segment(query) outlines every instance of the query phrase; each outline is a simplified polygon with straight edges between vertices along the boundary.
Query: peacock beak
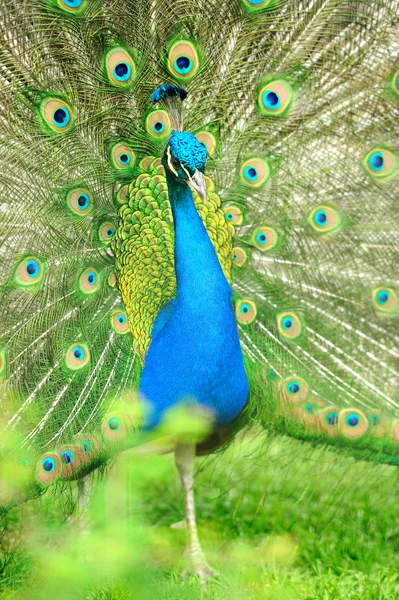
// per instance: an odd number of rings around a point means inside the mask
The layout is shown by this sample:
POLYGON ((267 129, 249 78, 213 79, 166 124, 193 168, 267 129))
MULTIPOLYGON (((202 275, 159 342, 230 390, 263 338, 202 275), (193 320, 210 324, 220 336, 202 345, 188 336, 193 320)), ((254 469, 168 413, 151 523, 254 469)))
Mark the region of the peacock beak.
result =
POLYGON ((195 170, 194 174, 188 178, 188 182, 189 186, 198 194, 203 202, 205 202, 207 197, 205 177, 203 173, 199 170, 195 170))

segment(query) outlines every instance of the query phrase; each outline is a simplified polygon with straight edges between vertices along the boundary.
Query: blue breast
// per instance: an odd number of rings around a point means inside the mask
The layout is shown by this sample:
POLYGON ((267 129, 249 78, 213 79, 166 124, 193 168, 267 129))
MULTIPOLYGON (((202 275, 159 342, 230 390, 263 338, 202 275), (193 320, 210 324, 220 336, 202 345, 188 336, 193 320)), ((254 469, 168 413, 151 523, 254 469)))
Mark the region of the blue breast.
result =
POLYGON ((176 299, 163 309, 156 320, 152 334, 152 340, 146 357, 139 388, 140 397, 150 404, 151 413, 147 415, 146 428, 152 428, 158 424, 166 410, 179 404, 196 402, 209 408, 214 414, 217 426, 229 423, 241 412, 248 398, 248 387, 233 308, 231 288, 224 275, 211 242, 193 203, 191 192, 187 186, 181 186, 175 192, 175 202, 171 201, 175 228, 175 262, 177 285, 176 299))

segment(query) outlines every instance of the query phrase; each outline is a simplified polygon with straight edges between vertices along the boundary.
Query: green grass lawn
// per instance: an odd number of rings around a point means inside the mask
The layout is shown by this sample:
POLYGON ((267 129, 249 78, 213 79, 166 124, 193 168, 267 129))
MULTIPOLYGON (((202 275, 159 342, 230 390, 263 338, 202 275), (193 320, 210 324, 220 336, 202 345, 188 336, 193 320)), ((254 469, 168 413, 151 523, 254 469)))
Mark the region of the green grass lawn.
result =
POLYGON ((209 561, 220 575, 204 590, 195 579, 185 580, 180 577, 185 538, 184 531, 171 529, 169 525, 182 519, 182 498, 172 456, 158 456, 132 460, 120 459, 104 483, 95 483, 92 506, 93 532, 81 541, 73 526, 64 519, 69 505, 65 496, 55 496, 50 489, 42 499, 15 511, 2 541, 1 597, 10 600, 171 600, 208 598, 212 600, 260 599, 271 600, 313 599, 322 600, 394 600, 399 597, 399 476, 396 468, 362 463, 326 450, 309 448, 306 444, 280 438, 267 439, 253 434, 239 439, 224 454, 199 459, 196 489, 197 513, 202 541, 209 561))

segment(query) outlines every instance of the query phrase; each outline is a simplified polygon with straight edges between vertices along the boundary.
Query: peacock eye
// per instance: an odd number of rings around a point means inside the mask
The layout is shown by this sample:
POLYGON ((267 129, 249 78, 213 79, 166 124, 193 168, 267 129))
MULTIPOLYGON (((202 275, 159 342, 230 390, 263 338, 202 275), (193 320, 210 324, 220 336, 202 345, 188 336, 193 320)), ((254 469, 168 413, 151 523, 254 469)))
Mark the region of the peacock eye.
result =
POLYGON ((364 164, 369 174, 378 179, 386 179, 396 174, 398 170, 398 163, 397 156, 392 152, 383 148, 375 148, 368 153, 363 161, 364 164))
POLYGON ((229 206, 225 208, 224 207, 224 212, 226 220, 230 223, 234 225, 238 225, 242 224, 243 220, 243 217, 242 212, 240 208, 236 206, 229 206))
POLYGON ((373 290, 372 295, 374 304, 376 308, 380 311, 388 314, 390 313, 394 313, 398 310, 399 304, 399 299, 397 294, 392 288, 384 287, 380 287, 373 290))
POLYGON ((302 331, 302 326, 300 321, 298 317, 293 313, 283 313, 277 317, 278 328, 280 333, 287 338, 294 339, 300 335, 302 331))
POLYGON ((253 233, 251 239, 256 248, 261 251, 265 252, 270 250, 276 246, 278 240, 278 236, 276 231, 273 228, 264 226, 262 227, 258 227, 253 233))
POLYGON ((50 98, 52 97, 43 99, 40 106, 40 113, 42 118, 46 125, 48 125, 53 132, 62 133, 70 129, 73 123, 73 114, 71 109, 67 103, 57 98, 50 98))
POLYGON ((75 13, 79 12, 83 9, 86 0, 58 0, 58 3, 61 8, 67 11, 72 13, 75 12, 75 13))
POLYGON ((206 148, 209 155, 212 156, 215 151, 216 147, 216 140, 215 136, 211 133, 207 131, 201 131, 196 134, 196 136, 199 142, 205 145, 206 148))
POLYGON ((128 169, 134 165, 135 159, 135 155, 131 148, 125 144, 119 143, 114 145, 111 151, 111 159, 114 166, 119 170, 128 169))
POLYGON ((169 117, 166 111, 160 109, 152 112, 147 116, 146 121, 146 128, 148 132, 152 137, 159 138, 163 138, 170 133, 171 129, 171 125, 169 117))
POLYGON ((87 215, 92 210, 93 206, 91 195, 89 191, 85 189, 76 189, 69 192, 67 196, 67 205, 70 210, 74 213, 78 215, 87 215))
POLYGON ((253 187, 257 188, 261 186, 266 182, 270 175, 270 169, 268 163, 263 159, 255 157, 244 162, 240 170, 240 180, 244 185, 253 187))
POLYGON ((100 282, 98 274, 95 270, 91 269, 86 269, 82 274, 79 279, 79 283, 80 289, 84 294, 90 294, 98 290, 100 282))
POLYGON ((246 325, 251 323, 255 318, 257 313, 256 306, 254 302, 248 299, 245 299, 238 302, 236 306, 236 317, 239 322, 246 325))
POLYGON ((66 450, 61 453, 61 458, 64 463, 65 464, 69 465, 73 463, 75 459, 75 457, 74 452, 73 452, 70 450, 66 450))
POLYGON ((43 276, 44 271, 44 267, 37 257, 28 257, 18 266, 15 277, 18 284, 25 286, 28 286, 36 284, 40 282, 43 276))
POLYGON ((55 469, 56 465, 55 460, 49 457, 46 457, 42 462, 42 467, 45 472, 48 473, 52 472, 55 469))
POLYGON ((87 453, 90 451, 91 447, 91 445, 89 441, 87 440, 83 440, 82 444, 83 446, 84 452, 87 453))
POLYGON ((320 233, 324 233, 331 232, 339 228, 341 222, 341 218, 338 212, 334 209, 328 206, 321 205, 317 207, 312 211, 308 220, 313 228, 320 233))
POLYGON ((99 237, 101 242, 105 244, 109 244, 114 236, 115 234, 115 228, 112 222, 105 222, 100 226, 99 231, 99 237))
POLYGON ((170 72, 178 78, 187 79, 193 76, 198 69, 199 63, 197 50, 191 42, 181 40, 176 42, 171 46, 168 57, 168 67, 170 72))
POLYGON ((112 85, 120 87, 129 87, 134 80, 136 72, 134 62, 128 51, 121 47, 117 47, 108 52, 105 58, 106 70, 109 81, 112 85))
POLYGON ((119 334, 125 334, 129 332, 129 326, 127 316, 124 311, 118 311, 114 312, 111 318, 111 324, 115 332, 119 334))
POLYGON ((116 431, 120 429, 121 425, 121 423, 119 419, 115 418, 112 418, 108 420, 108 426, 112 431, 116 431))
POLYGON ((286 81, 280 80, 276 80, 262 87, 258 97, 258 105, 261 113, 266 115, 275 116, 279 116, 286 112, 292 101, 293 97, 293 93, 290 85, 286 81))
POLYGON ((235 247, 234 249, 233 247, 233 264, 239 267, 243 266, 245 264, 247 256, 245 251, 243 248, 239 247, 235 247))
POLYGON ((86 345, 82 344, 75 344, 70 346, 66 354, 66 363, 68 368, 72 370, 78 370, 86 366, 90 358, 90 354, 88 349, 86 345))

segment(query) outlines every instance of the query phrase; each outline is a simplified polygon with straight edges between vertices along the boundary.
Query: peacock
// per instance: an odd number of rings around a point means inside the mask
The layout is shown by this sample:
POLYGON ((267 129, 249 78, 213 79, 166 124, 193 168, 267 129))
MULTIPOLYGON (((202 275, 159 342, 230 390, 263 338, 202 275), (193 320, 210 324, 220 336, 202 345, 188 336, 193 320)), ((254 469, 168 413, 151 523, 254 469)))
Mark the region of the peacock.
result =
POLYGON ((394 207, 399 191, 399 114, 398 3, 391 0, 31 0, 11 0, 0 7, 0 253, 1 503, 3 512, 55 484, 77 480, 83 490, 90 474, 117 454, 143 442, 174 452, 183 487, 188 538, 187 552, 194 572, 204 579, 212 574, 201 548, 196 527, 193 489, 195 456, 222 448, 246 424, 257 423, 271 431, 348 453, 363 460, 399 465, 399 404, 397 362, 398 313, 398 222, 394 207), (173 433, 164 424, 182 416, 187 429, 199 421, 204 425, 173 433))

